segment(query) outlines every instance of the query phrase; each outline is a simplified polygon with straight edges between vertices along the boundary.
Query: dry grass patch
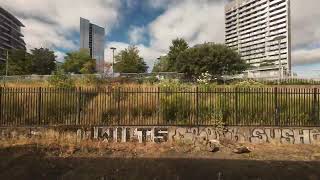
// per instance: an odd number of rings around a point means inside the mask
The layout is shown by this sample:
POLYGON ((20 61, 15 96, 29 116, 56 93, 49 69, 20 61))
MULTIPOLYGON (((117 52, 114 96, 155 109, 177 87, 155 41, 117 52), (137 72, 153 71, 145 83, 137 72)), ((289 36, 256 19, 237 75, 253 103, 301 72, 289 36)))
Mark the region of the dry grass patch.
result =
POLYGON ((98 140, 78 140, 75 133, 65 133, 57 132, 53 130, 50 130, 45 133, 40 135, 35 135, 30 138, 23 136, 7 139, 1 139, 0 144, 0 149, 13 149, 17 148, 27 152, 33 151, 40 152, 48 156, 69 157, 125 157, 129 158, 136 157, 151 157, 155 158, 168 157, 176 157, 191 158, 189 157, 220 159, 240 159, 263 160, 275 160, 304 161, 320 161, 320 145, 300 145, 278 144, 258 144, 238 143, 224 139, 220 141, 221 147, 219 151, 214 153, 198 147, 198 145, 183 142, 173 143, 168 142, 159 144, 155 143, 139 143, 135 142, 125 143, 115 143, 98 140), (244 154, 237 154, 233 153, 234 148, 238 146, 248 146, 252 153, 244 154))

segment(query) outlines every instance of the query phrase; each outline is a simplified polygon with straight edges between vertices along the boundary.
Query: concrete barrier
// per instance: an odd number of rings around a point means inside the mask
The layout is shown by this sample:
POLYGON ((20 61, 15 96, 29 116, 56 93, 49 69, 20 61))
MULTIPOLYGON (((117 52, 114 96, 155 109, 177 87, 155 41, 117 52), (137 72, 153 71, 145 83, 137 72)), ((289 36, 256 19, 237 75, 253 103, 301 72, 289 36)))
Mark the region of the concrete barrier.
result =
POLYGON ((49 131, 54 131, 59 134, 63 134, 67 133, 73 135, 77 140, 90 139, 112 142, 153 142, 158 143, 170 141, 173 142, 183 141, 187 142, 196 143, 200 141, 208 141, 223 138, 238 142, 260 143, 303 144, 320 144, 320 127, 226 127, 222 129, 218 129, 214 127, 186 127, 144 126, 139 127, 125 126, 98 126, 96 127, 16 127, 0 128, 0 139, 9 138, 17 138, 22 136, 27 137, 40 137, 49 131))

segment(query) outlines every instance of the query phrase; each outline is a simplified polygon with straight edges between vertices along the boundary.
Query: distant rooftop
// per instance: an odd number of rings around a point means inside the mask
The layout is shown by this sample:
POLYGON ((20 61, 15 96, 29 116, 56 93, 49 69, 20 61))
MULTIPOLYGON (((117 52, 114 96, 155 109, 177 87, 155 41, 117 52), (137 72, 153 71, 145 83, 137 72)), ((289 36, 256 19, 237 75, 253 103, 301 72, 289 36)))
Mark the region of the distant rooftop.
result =
POLYGON ((13 15, 11 13, 4 9, 0 6, 0 12, 4 14, 7 18, 9 18, 20 26, 25 27, 24 24, 13 15))
POLYGON ((237 7, 235 6, 243 3, 247 1, 252 1, 250 0, 232 0, 232 1, 226 4, 225 6, 225 10, 226 12, 232 10, 232 8, 237 7))
POLYGON ((79 18, 89 22, 91 24, 97 27, 105 29, 103 27, 93 23, 89 20, 85 18, 81 17, 79 18))

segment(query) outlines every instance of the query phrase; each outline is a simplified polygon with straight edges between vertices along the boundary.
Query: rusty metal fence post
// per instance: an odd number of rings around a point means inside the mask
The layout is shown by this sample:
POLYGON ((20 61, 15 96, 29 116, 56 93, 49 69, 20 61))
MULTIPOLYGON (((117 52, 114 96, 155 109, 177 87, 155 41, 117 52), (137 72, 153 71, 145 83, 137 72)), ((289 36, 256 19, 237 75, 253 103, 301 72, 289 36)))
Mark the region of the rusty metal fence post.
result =
POLYGON ((279 126, 280 120, 280 110, 278 100, 278 89, 276 86, 274 89, 274 95, 275 111, 275 126, 279 126))
POLYGON ((121 103, 120 105, 121 99, 121 90, 119 86, 118 91, 117 95, 118 93, 117 101, 117 106, 118 114, 117 125, 119 126, 120 125, 121 115, 120 107, 121 103))
POLYGON ((38 125, 41 125, 41 113, 42 99, 42 89, 43 88, 39 87, 38 92, 38 109, 37 107, 38 111, 38 125))
POLYGON ((235 94, 235 120, 236 124, 240 124, 240 122, 238 114, 238 93, 239 89, 236 87, 234 92, 235 94))
POLYGON ((80 125, 81 117, 81 87, 78 88, 78 92, 77 95, 78 93, 77 104, 77 118, 76 125, 80 125))
POLYGON ((157 117, 157 125, 160 125, 160 117, 161 113, 160 115, 161 111, 161 107, 160 96, 160 87, 158 87, 157 90, 157 102, 158 108, 157 112, 158 110, 157 117))
POLYGON ((318 110, 317 92, 317 88, 314 88, 313 91, 313 97, 312 112, 312 116, 311 120, 312 118, 312 123, 315 124, 317 123, 318 119, 318 114, 317 110, 318 110))
POLYGON ((196 125, 199 126, 199 90, 197 86, 196 88, 196 94, 195 92, 196 98, 196 125))

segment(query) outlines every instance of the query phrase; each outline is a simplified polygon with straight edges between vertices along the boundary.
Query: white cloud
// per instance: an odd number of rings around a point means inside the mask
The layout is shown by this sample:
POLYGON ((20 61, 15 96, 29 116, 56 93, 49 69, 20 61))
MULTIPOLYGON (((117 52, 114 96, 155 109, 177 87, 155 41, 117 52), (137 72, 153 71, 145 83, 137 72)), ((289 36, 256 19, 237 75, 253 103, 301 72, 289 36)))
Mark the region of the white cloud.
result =
POLYGON ((129 31, 128 33, 129 39, 131 43, 136 44, 142 42, 144 39, 145 41, 146 29, 145 27, 140 27, 132 26, 129 31))
POLYGON ((320 6, 320 0, 308 0, 308 2, 303 1, 299 0, 291 0, 291 25, 292 33, 291 31, 292 39, 292 46, 294 50, 292 53, 292 61, 293 65, 306 64, 320 62, 320 24, 317 17, 320 17, 320 11, 316 8, 320 6))
POLYGON ((123 2, 125 2, 127 7, 131 9, 138 5, 138 3, 141 3, 139 1, 133 0, 126 0, 123 2))
POLYGON ((60 62, 62 62, 63 61, 65 56, 66 56, 66 54, 60 51, 55 51, 54 53, 56 57, 56 60, 60 62))
POLYGON ((42 46, 52 48, 57 48, 55 47, 70 49, 76 49, 77 45, 75 39, 70 36, 79 31, 79 22, 80 17, 88 18, 94 23, 106 28, 107 32, 115 25, 119 16, 119 10, 121 2, 117 0, 76 0, 78 1, 70 0, 53 0, 55 1, 47 0, 1 0, 1 6, 3 6, 17 16, 23 23, 26 27, 23 30, 28 49, 30 48, 42 46))
POLYGON ((301 49, 293 51, 292 55, 293 59, 293 62, 296 64, 300 64, 315 63, 319 63, 320 61, 320 48, 316 48, 312 49, 301 49))
MULTIPOLYGON (((165 12, 150 24, 151 48, 164 50, 168 48, 172 39, 179 37, 185 38, 191 46, 192 45, 206 41, 224 42, 224 6, 227 0, 188 0, 180 1, 158 0, 148 0, 152 8, 162 8, 166 9, 165 12)), ((291 0, 291 17, 292 39, 292 46, 294 50, 292 54, 292 59, 293 65, 320 62, 319 50, 320 42, 320 24, 317 17, 320 17, 320 11, 316 8, 320 6, 320 0, 308 0, 308 2, 297 0, 291 0)))
POLYGON ((109 42, 106 44, 105 53, 105 61, 108 62, 112 62, 113 53, 111 49, 109 48, 114 47, 116 48, 115 53, 115 55, 122 50, 123 50, 129 46, 129 44, 121 42, 109 42))
POLYGON ((68 39, 66 35, 70 35, 70 33, 64 32, 56 26, 51 24, 49 24, 32 19, 27 19, 23 22, 26 24, 32 24, 32 27, 24 28, 23 30, 23 34, 25 34, 25 38, 24 38, 27 43, 27 49, 43 47, 52 48, 58 47, 60 48, 73 49, 77 48, 77 47, 75 43, 72 39, 68 39))
POLYGON ((78 31, 79 27, 79 18, 82 17, 90 19, 93 22, 103 27, 109 28, 111 27, 106 25, 115 23, 118 16, 118 9, 122 3, 117 0, 89 0, 91 1, 83 0, 57 0, 53 1, 49 0, 3 0, 3 6, 23 17, 38 17, 45 20, 52 22, 60 26, 60 28, 73 31, 78 31))
POLYGON ((139 48, 142 58, 143 56, 145 61, 149 67, 149 71, 151 71, 154 64, 158 57, 159 57, 164 54, 164 51, 157 50, 140 44, 140 45, 136 46, 139 48))
MULTIPOLYGON (((123 3, 126 3, 126 8, 133 8, 137 5, 137 1, 133 0, 57 0, 0 0, 3 7, 19 17, 26 26, 23 30, 28 48, 43 46, 51 48, 63 48, 72 50, 77 48, 77 41, 74 37, 74 33, 79 31, 79 17, 84 17, 101 26, 106 27, 107 34, 113 26, 117 26, 119 20, 122 12, 123 3)), ((191 46, 205 41, 224 42, 224 6, 227 0, 143 0, 138 3, 147 3, 150 8, 155 8, 162 9, 164 12, 153 21, 140 27, 133 26, 128 31, 129 39, 130 43, 137 45, 145 59, 149 64, 161 54, 167 52, 172 39, 179 37, 185 38, 191 46), (146 39, 145 35, 150 36, 150 46, 148 47, 140 44, 146 39)), ((320 0, 308 0, 308 2, 297 0, 291 0, 292 32, 292 46, 294 50, 292 56, 293 64, 306 64, 320 61, 319 53, 320 41, 320 24, 317 17, 320 17, 320 11, 316 8, 320 6, 320 0)), ((118 46, 119 49, 127 47, 128 43, 114 42, 109 42, 108 45, 118 46)))
POLYGON ((206 41, 223 42, 224 38, 224 3, 221 1, 199 0, 186 0, 177 4, 176 2, 174 6, 170 5, 166 11, 153 22, 150 25, 151 46, 156 49, 164 50, 167 49, 173 39, 180 37, 185 39, 192 45, 205 42, 206 41))
POLYGON ((320 1, 318 0, 310 0, 306 1, 296 0, 291 0, 291 11, 292 25, 291 23, 292 31, 292 43, 293 47, 309 46, 320 43, 320 24, 319 22, 320 12, 318 7, 320 6, 320 1))
POLYGON ((175 4, 177 2, 179 2, 179 0, 147 0, 147 2, 149 6, 150 7, 159 9, 157 8, 166 8, 170 6, 174 6, 172 5, 175 4))

